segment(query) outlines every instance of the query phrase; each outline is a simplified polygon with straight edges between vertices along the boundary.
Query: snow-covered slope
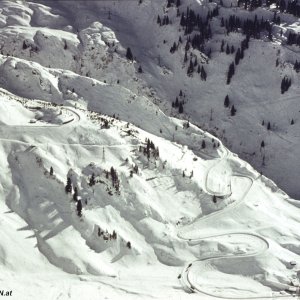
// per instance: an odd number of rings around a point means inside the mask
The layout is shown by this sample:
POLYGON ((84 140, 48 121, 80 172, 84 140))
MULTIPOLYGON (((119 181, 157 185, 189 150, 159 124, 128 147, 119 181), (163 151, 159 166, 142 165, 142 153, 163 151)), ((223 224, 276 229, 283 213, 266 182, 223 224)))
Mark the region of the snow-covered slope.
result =
MULTIPOLYGON (((220 21, 234 15, 242 19, 256 19, 273 20, 275 8, 260 8, 249 11, 226 2, 219 9, 219 15, 212 18, 210 24, 213 35, 207 42, 203 50, 206 54, 210 51, 209 57, 195 49, 188 50, 188 61, 184 63, 185 43, 189 35, 185 35, 174 5, 167 7, 165 2, 144 0, 140 1, 76 1, 72 5, 67 1, 50 1, 20 2, 2 1, 2 28, 0 32, 1 50, 4 55, 11 55, 40 63, 46 67, 62 68, 112 84, 122 85, 135 93, 151 96, 167 114, 177 114, 177 109, 171 108, 181 89, 185 95, 184 118, 188 118, 221 138, 227 146, 275 181, 291 195, 299 198, 298 183, 296 179, 300 165, 294 158, 299 156, 299 125, 298 120, 299 74, 293 70, 293 65, 299 57, 299 47, 295 45, 286 45, 287 34, 292 30, 298 32, 298 20, 294 15, 278 12, 282 23, 272 25, 273 42, 269 42, 267 31, 262 31, 258 40, 251 38, 243 59, 236 68, 236 72, 230 85, 225 84, 229 64, 234 61, 237 49, 244 37, 239 31, 226 34, 225 28, 220 26, 220 21), (191 77, 186 74, 190 56, 194 59, 197 55, 199 65, 204 66, 208 79, 203 82, 195 71, 191 77), (287 75, 292 81, 292 87, 282 95, 280 91, 281 79, 287 75), (230 97, 230 108, 232 104, 238 110, 234 117, 230 116, 230 109, 224 108, 223 102, 226 95, 230 97), (126 47, 130 47, 137 62, 133 64, 125 59, 126 47), (223 39, 225 46, 235 46, 234 55, 219 51, 223 39), (168 16, 172 24, 161 26, 156 22, 158 17, 168 16), (179 36, 182 40, 174 54, 169 52, 173 44, 178 42, 179 36), (142 66, 143 73, 137 73, 138 66, 142 66), (264 149, 260 147, 262 140, 266 145, 264 149), (270 122, 270 130, 266 129, 270 122)), ((186 13, 187 6, 205 19, 208 11, 216 7, 216 2, 190 1, 180 1, 179 14, 186 13)))
MULTIPOLYGON (((180 28, 175 5, 168 7, 159 0, 143 1, 75 1, 70 6, 70 1, 1 1, 0 6, 0 107, 0 185, 0 233, 0 293, 11 293, 13 299, 209 299, 291 298, 299 292, 300 260, 300 204, 287 195, 299 195, 297 183, 299 146, 297 114, 298 75, 290 65, 298 56, 296 46, 283 47, 279 32, 272 44, 264 38, 250 41, 243 60, 239 64, 230 85, 226 85, 226 71, 234 56, 219 51, 222 38, 236 47, 244 37, 237 32, 225 36, 219 19, 233 12, 245 18, 254 11, 260 16, 274 15, 266 8, 249 12, 224 2, 220 15, 212 19, 214 37, 208 42, 213 52, 209 60, 206 51, 192 51, 207 73, 207 81, 201 81, 198 73, 187 77, 184 59, 184 43, 171 55, 170 48, 179 36, 186 40, 180 28), (288 92, 280 95, 280 80, 286 73, 294 81, 288 92), (222 104, 227 93, 238 111, 230 117, 230 110, 222 104), (163 10, 173 23, 162 27, 156 24, 157 15, 163 16, 163 10), (177 114, 178 108, 170 106, 177 96, 184 104, 184 114, 177 114), (258 171, 227 148, 225 144, 258 167, 258 171), (131 47, 136 62, 126 59, 126 47, 131 47), (287 194, 263 174, 267 173, 286 189, 287 194)), ((185 11, 187 5, 206 14, 208 9, 216 6, 215 2, 181 1, 180 12, 185 11)), ((297 28, 297 19, 289 14, 282 14, 282 29, 297 28)))
MULTIPOLYGON (((96 295, 117 298, 127 295, 128 299, 153 297, 163 299, 168 295, 178 298, 188 296, 184 291, 190 289, 218 296, 240 297, 281 295, 280 291, 292 289, 291 280, 297 283, 299 256, 299 209, 296 202, 292 200, 273 183, 231 153, 215 138, 191 124, 166 117, 159 111, 155 124, 164 124, 166 129, 170 126, 176 127, 176 142, 152 134, 123 121, 88 111, 76 102, 69 100, 69 106, 53 106, 46 102, 19 98, 2 89, 1 100, 4 107, 1 129, 1 191, 2 197, 1 231, 4 239, 1 243, 2 270, 1 279, 7 289, 12 289, 15 299, 33 299, 47 288, 52 293, 44 299, 69 298, 79 300, 82 294, 71 287, 78 284, 91 299, 96 295), (77 187, 77 199, 82 202, 82 216, 78 217, 74 192, 77 187), (72 194, 65 193, 67 176, 72 180, 72 194), (218 278, 218 291, 212 281, 203 282, 207 275, 218 278), (35 274, 39 277, 34 285, 28 281, 26 274, 35 274), (15 125, 9 115, 21 114, 22 118, 15 125), (194 261, 193 265, 179 276, 183 266, 194 261), (117 173, 117 183, 112 181, 111 166, 117 173), (201 261, 206 258, 210 259, 204 273, 201 261), (244 281, 242 287, 235 285, 238 279, 244 281), (142 275, 136 277, 136 270, 143 270, 142 275), (232 274, 232 278, 227 276, 223 280, 224 272, 232 274), (148 155, 146 138, 151 141, 149 148, 148 155), (290 261, 296 261, 296 266, 291 265, 290 261), (94 173, 95 183, 91 181, 94 173), (158 289, 152 290, 154 284, 158 289)), ((140 109, 139 114, 147 120, 147 110, 140 109)), ((103 91, 101 97, 109 99, 110 94, 103 91)))

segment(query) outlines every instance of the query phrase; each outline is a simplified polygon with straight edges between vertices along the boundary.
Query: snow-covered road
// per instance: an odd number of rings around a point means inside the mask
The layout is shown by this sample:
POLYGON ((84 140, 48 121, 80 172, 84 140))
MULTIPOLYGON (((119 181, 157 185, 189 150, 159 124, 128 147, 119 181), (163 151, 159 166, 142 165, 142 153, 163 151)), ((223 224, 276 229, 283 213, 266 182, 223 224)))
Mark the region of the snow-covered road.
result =
MULTIPOLYGON (((249 288, 247 281, 243 282, 237 277, 232 286, 224 284, 222 291, 222 281, 219 285, 213 280, 215 271, 222 275, 222 265, 225 260, 227 265, 243 264, 246 259, 251 264, 251 259, 264 254, 270 247, 267 239, 257 234, 250 232, 235 231, 218 234, 205 234, 205 228, 209 221, 220 219, 222 215, 234 210, 245 201, 247 195, 257 178, 253 178, 249 176, 237 174, 230 175, 230 195, 225 188, 224 194, 223 191, 215 192, 215 187, 210 185, 212 181, 209 180, 211 172, 222 163, 229 158, 229 152, 225 151, 222 157, 207 170, 205 181, 205 189, 208 194, 223 198, 227 198, 232 195, 231 188, 233 178, 241 178, 245 183, 243 186, 244 189, 239 198, 227 206, 223 209, 216 211, 197 220, 181 229, 178 233, 178 237, 187 241, 189 246, 194 246, 207 239, 220 240, 229 239, 230 243, 237 245, 247 245, 247 251, 241 249, 237 247, 238 250, 231 253, 222 253, 202 255, 200 259, 190 262, 182 271, 180 278, 181 283, 187 292, 197 292, 212 297, 227 299, 259 299, 292 298, 291 294, 286 293, 282 294, 270 292, 261 295, 259 284, 257 292, 255 289, 255 280, 252 281, 253 287, 249 288), (204 285, 208 283, 213 286, 207 291, 204 285), (226 293, 226 288, 230 290, 226 293), (208 282, 204 278, 207 277, 208 282)), ((289 290, 290 285, 284 284, 280 284, 281 290, 289 290)), ((224 281, 226 281, 229 274, 225 274, 224 281)))

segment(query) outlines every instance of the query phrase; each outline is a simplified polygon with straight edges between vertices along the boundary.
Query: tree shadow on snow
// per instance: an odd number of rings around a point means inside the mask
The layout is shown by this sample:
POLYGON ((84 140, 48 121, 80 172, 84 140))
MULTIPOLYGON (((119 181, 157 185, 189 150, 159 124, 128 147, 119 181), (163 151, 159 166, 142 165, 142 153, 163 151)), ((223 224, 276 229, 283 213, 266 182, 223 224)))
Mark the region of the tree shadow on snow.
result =
POLYGON ((61 222, 48 233, 43 237, 44 242, 45 241, 55 236, 70 226, 70 224, 68 224, 62 221, 63 222, 61 222))

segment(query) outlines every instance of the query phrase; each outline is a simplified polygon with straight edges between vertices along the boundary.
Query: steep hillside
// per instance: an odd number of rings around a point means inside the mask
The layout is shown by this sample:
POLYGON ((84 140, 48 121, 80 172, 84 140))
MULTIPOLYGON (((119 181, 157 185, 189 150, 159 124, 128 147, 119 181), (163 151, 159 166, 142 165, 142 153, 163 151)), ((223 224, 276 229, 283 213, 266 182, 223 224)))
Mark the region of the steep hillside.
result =
POLYGON ((299 46, 295 45, 291 33, 299 31, 296 5, 284 12, 281 6, 277 8, 272 2, 262 3, 262 8, 254 1, 249 2, 246 11, 244 2, 228 1, 215 2, 195 1, 179 1, 178 6, 167 2, 143 0, 139 1, 77 1, 71 5, 66 1, 39 1, 13 4, 9 1, 3 1, 2 27, 0 34, 2 53, 37 62, 46 67, 67 69, 81 75, 91 77, 113 85, 117 84, 129 88, 132 92, 148 96, 168 114, 181 116, 190 120, 220 137, 227 146, 264 173, 273 179, 292 196, 299 197, 298 183, 296 179, 300 165, 294 157, 299 156, 298 114, 299 80, 298 67, 294 70, 294 65, 299 58, 299 46), (243 58, 236 60, 238 50, 247 35, 249 36, 248 46, 243 51, 243 58), (281 94, 281 82, 286 75, 292 86, 285 92, 281 94), (227 85, 227 76, 229 65, 235 61, 235 74, 227 85), (184 114, 178 114, 178 108, 171 105, 177 98, 184 103, 184 114), (126 50, 129 46, 137 63, 132 63, 126 59, 126 50), (258 22, 245 28, 241 25, 245 20, 258 22), (229 95, 228 108, 224 107, 224 98, 229 95), (231 116, 232 105, 236 111, 235 115, 231 116), (192 60, 194 72, 189 71, 192 60), (191 10, 195 15, 195 22, 191 16, 191 10), (184 98, 178 97, 181 89, 184 98), (266 147, 260 148, 263 140, 266 147), (198 40, 193 38, 199 34, 198 40), (158 15, 161 25, 158 24, 158 15))
POLYGON ((289 196, 298 197, 299 153, 300 147, 298 113, 299 76, 300 64, 298 35, 300 11, 294 2, 283 8, 283 2, 276 3, 183 0, 177 1, 139 0, 128 1, 0 1, 0 167, 0 233, 0 295, 7 293, 13 299, 229 299, 293 298, 299 294, 300 266, 300 203, 289 196))
MULTIPOLYGON (((292 200, 273 183, 231 153, 215 138, 191 124, 165 117, 160 111, 157 118, 167 128, 172 125, 177 127, 177 143, 149 133, 126 122, 77 107, 77 102, 69 101, 69 106, 59 106, 40 101, 20 98, 1 90, 1 102, 5 110, 1 117, 1 169, 2 219, 2 231, 11 241, 1 243, 2 270, 1 280, 13 289, 15 298, 20 299, 22 286, 30 285, 23 299, 32 298, 33 294, 49 288, 54 293, 44 299, 57 299, 59 290, 63 298, 80 299, 80 294, 67 292, 78 278, 88 283, 79 285, 90 295, 102 295, 102 287, 111 286, 104 294, 118 298, 126 292, 128 298, 153 297, 164 299, 166 295, 182 294, 191 289, 210 295, 248 298, 253 295, 263 296, 290 295, 288 291, 293 292, 293 285, 297 284, 297 266, 290 265, 291 260, 299 263, 299 237, 298 233, 299 211, 292 200), (202 283, 202 277, 211 276, 218 278, 218 291, 211 287, 212 281, 202 283), (32 286, 23 274, 39 273, 37 285, 32 286), (48 286, 61 278, 64 284, 53 289, 48 286), (205 262, 205 274, 201 262, 207 257, 214 271, 211 275, 211 268, 205 262), (11 116, 16 114, 23 115, 15 125, 11 116), (236 278, 244 279, 243 287, 236 287, 236 278), (194 261, 193 265, 180 275, 183 266, 194 261), (134 273, 143 268, 143 275, 137 280, 134 273), (17 273, 17 283, 11 284, 9 279, 17 273), (159 273, 163 274, 167 284, 161 285, 159 273), (19 256, 16 247, 20 244, 23 255, 19 256), (153 285, 157 285, 159 293, 148 288, 153 285), (93 289, 96 283, 101 288, 98 293, 93 289), (233 267, 237 261, 243 267, 233 267), (224 272, 233 275, 224 277, 224 272)), ((139 114, 147 120, 147 110, 140 109, 139 114)), ((109 97, 109 93, 101 92, 104 98, 109 97)))

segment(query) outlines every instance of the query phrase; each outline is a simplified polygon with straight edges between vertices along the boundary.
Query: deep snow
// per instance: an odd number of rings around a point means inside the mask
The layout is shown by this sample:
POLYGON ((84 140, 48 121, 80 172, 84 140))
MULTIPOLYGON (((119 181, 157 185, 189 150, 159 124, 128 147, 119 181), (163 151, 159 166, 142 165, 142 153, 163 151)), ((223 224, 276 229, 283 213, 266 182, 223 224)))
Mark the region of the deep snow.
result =
MULTIPOLYGON (((272 43, 261 40, 251 40, 245 59, 241 62, 230 87, 225 85, 224 74, 232 58, 218 52, 222 31, 210 42, 216 45, 207 66, 208 80, 202 83, 198 78, 188 78, 182 64, 183 48, 171 56, 169 49, 178 35, 178 19, 172 17, 173 26, 159 27, 156 23, 157 14, 163 14, 161 1, 143 0, 142 5, 135 1, 117 2, 105 1, 71 2, 67 1, 1 2, 0 27, 1 54, 0 59, 0 138, 1 192, 0 289, 12 290, 12 299, 213 299, 217 297, 241 299, 291 297, 299 292, 300 261, 299 202, 290 198, 288 194, 298 195, 297 175, 299 168, 299 146, 297 113, 299 81, 290 63, 299 56, 296 48, 282 47, 280 37, 272 43), (191 121, 170 117, 178 114, 169 106, 181 89, 186 93, 185 114, 180 116, 191 121), (64 192, 68 176, 83 205, 81 218, 77 215, 75 197, 64 192), (292 76, 293 84, 288 93, 280 96, 280 80, 285 73, 292 76), (230 118, 222 103, 227 93, 238 109, 237 115, 230 118), (137 62, 130 62, 124 57, 128 45, 132 49, 137 62), (258 171, 224 146, 223 142, 257 167, 258 171), (117 187, 112 181, 111 166, 117 171, 119 182, 117 187), (263 174, 267 173, 286 189, 287 194, 263 174), (272 122, 272 131, 261 125, 262 120, 272 122), (155 144, 147 156, 147 138, 155 144), (274 66, 277 56, 280 60, 279 68, 274 66), (297 122, 292 126, 288 125, 292 117, 297 122), (136 72, 139 65, 143 66, 143 73, 136 72), (267 147, 259 149, 263 139, 267 147), (215 132, 219 139, 204 130, 215 132), (93 173, 96 183, 90 184, 93 173), (118 238, 111 238, 114 230, 118 238), (260 165, 265 155, 265 166, 260 165)), ((282 29, 298 26, 295 18, 284 14, 282 29)), ((189 0, 191 7, 207 7, 215 4, 189 0)), ((230 43, 239 43, 242 35, 235 33, 226 37, 230 43)), ((223 14, 246 13, 232 8, 222 8, 223 14)), ((258 14, 271 15, 269 11, 258 9, 258 14)), ((207 61, 206 56, 198 52, 199 60, 207 61)), ((174 8, 169 8, 170 17, 175 14, 174 8)))

